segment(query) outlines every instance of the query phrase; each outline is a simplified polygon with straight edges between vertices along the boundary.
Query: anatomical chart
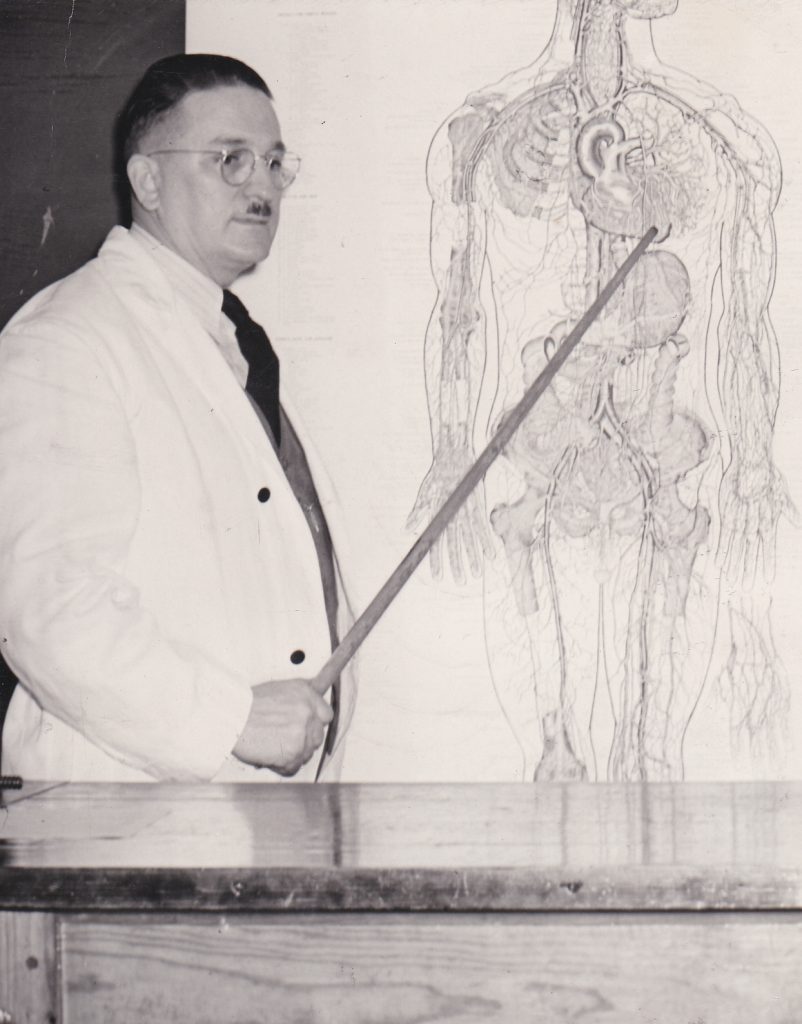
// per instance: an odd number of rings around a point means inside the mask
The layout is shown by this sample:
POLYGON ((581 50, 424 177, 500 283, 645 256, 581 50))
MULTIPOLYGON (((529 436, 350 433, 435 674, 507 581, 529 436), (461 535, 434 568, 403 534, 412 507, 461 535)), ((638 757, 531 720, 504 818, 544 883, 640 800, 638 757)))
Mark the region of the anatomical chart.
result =
POLYGON ((779 348, 769 313, 777 259, 773 218, 781 187, 780 159, 770 134, 730 97, 660 61, 652 44, 651 22, 674 13, 678 0, 559 0, 552 40, 537 62, 471 94, 443 123, 430 148, 427 170, 432 199, 431 254, 438 295, 424 343, 434 457, 413 511, 412 524, 425 522, 565 337, 648 228, 658 227, 657 239, 574 353, 453 526, 434 560, 434 573, 483 573, 486 642, 493 685, 526 762, 524 777, 539 779, 677 780, 683 778, 683 740, 704 686, 718 686, 733 731, 752 744, 768 744, 787 712, 787 682, 772 639, 770 608, 778 520, 791 506, 772 448, 780 380, 779 348), (489 344, 497 345, 497 384, 488 423, 476 422, 489 344), (479 293, 485 275, 490 279, 490 302, 479 293))
POLYGON ((270 85, 287 147, 303 155, 301 173, 284 198, 276 243, 266 263, 236 284, 247 306, 266 328, 282 361, 282 386, 330 478, 324 487, 338 501, 337 550, 352 610, 362 611, 598 292, 652 224, 658 237, 495 464, 441 545, 413 575, 359 652, 359 697, 346 751, 344 779, 354 781, 453 781, 779 778, 802 773, 799 600, 802 535, 793 507, 802 500, 802 352, 798 336, 802 155, 798 64, 802 11, 782 0, 364 0, 187 0, 187 48, 230 53, 255 66, 270 85))

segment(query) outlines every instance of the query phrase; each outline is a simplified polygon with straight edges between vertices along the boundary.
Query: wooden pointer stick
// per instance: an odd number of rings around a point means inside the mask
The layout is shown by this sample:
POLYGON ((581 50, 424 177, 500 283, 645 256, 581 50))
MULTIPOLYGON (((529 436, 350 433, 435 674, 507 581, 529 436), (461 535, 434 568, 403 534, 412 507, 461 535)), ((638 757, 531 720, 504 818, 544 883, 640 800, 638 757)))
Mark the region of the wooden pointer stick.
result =
POLYGON ((659 230, 652 226, 632 251, 562 343, 520 401, 504 419, 498 430, 394 571, 337 647, 311 684, 319 694, 324 694, 340 674, 449 523, 508 443, 583 336, 656 236, 659 230))

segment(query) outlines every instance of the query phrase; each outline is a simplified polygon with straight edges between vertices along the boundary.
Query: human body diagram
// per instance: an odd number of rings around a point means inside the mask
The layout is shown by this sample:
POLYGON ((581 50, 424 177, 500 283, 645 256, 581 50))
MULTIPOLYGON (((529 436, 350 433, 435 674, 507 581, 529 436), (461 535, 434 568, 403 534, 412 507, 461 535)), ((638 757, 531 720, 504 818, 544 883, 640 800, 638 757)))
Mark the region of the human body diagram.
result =
POLYGON ((771 450, 780 384, 777 341, 768 315, 776 261, 773 215, 781 185, 780 161, 771 137, 730 98, 658 60, 652 45, 651 21, 674 12, 677 0, 559 0, 553 38, 537 62, 472 95, 442 124, 430 148, 427 170, 432 197, 431 256, 438 295, 426 335, 425 364, 434 456, 409 521, 416 527, 431 516, 603 286, 652 224, 659 235, 458 516, 433 560, 436 575, 447 565, 458 581, 470 571, 483 575, 486 644, 493 685, 523 756, 525 779, 677 780, 683 777, 683 741, 704 686, 716 686, 736 737, 766 745, 783 718, 787 692, 770 630, 771 585, 778 520, 791 507, 771 450))

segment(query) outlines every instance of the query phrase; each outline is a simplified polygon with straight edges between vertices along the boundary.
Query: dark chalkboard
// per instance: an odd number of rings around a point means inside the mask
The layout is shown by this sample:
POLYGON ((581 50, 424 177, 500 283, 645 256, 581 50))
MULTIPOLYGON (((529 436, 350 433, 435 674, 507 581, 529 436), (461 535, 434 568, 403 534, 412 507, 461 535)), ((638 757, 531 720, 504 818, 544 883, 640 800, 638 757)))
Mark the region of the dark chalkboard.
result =
POLYGON ((127 96, 147 65, 164 55, 185 50, 185 0, 1 0, 0 7, 0 190, 2 206, 2 231, 0 235, 0 326, 37 290, 72 271, 94 254, 110 227, 125 217, 114 180, 113 123, 127 96))

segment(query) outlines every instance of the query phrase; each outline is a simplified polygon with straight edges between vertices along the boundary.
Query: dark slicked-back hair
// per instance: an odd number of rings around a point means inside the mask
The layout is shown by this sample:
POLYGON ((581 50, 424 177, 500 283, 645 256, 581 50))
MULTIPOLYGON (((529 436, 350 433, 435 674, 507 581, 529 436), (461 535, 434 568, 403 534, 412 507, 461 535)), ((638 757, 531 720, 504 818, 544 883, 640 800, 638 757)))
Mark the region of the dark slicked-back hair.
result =
POLYGON ((247 85, 263 93, 272 100, 272 93, 262 78, 246 64, 236 59, 222 55, 197 54, 177 54, 160 59, 149 67, 131 94, 118 120, 117 131, 120 154, 124 163, 135 152, 143 136, 189 93, 227 85, 247 85))

